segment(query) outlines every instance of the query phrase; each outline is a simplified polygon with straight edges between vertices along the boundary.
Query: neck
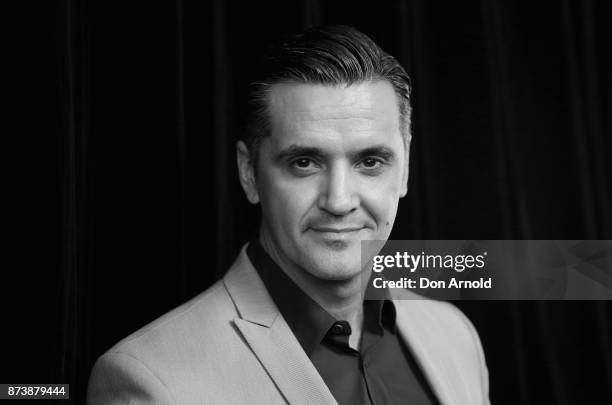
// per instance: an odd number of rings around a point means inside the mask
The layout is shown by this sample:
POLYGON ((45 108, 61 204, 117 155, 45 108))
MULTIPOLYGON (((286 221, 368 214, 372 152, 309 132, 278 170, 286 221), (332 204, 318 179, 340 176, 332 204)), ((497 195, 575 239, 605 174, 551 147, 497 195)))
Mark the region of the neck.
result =
POLYGON ((364 286, 360 274, 352 278, 341 280, 328 280, 319 278, 290 262, 278 251, 268 234, 262 228, 259 235, 260 242, 263 248, 296 285, 329 313, 337 319, 345 320, 349 322, 354 333, 351 337, 360 337, 363 315, 363 300, 364 286))

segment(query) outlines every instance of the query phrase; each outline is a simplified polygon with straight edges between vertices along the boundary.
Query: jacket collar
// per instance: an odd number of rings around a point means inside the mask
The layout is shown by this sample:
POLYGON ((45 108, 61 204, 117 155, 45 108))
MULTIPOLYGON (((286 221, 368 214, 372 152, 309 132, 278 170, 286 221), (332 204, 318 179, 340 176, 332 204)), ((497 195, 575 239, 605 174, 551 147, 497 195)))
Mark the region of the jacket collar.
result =
POLYGON ((284 396, 289 404, 305 404, 309 403, 326 404, 337 404, 332 394, 299 343, 277 308, 256 271, 248 258, 245 245, 234 263, 224 278, 223 282, 237 309, 239 316, 233 320, 234 324, 284 396))
POLYGON ((224 277, 224 283, 237 309, 241 319, 266 327, 271 327, 274 321, 280 314, 278 309, 271 298, 264 284, 249 259, 246 253, 247 244, 242 249, 236 260, 224 277))

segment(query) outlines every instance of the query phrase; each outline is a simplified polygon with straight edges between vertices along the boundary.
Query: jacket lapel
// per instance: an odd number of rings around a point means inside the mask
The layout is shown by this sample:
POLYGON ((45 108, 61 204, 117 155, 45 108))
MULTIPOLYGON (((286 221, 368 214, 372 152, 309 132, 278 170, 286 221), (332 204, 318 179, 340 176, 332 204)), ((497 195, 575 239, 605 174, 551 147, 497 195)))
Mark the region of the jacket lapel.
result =
POLYGON ((452 336, 445 335, 445 331, 434 326, 438 323, 436 319, 431 319, 432 315, 419 299, 408 301, 395 301, 397 307, 401 307, 401 311, 398 311, 397 326, 401 336, 417 361, 440 403, 444 405, 457 404, 470 404, 470 398, 463 388, 464 384, 460 381, 462 373, 461 366, 453 356, 443 355, 452 351, 449 347, 452 336))
POLYGON ((306 404, 310 403, 327 404, 336 404, 335 399, 297 340, 268 293, 263 283, 248 258, 245 246, 234 264, 224 278, 224 283, 238 310, 240 317, 234 318, 234 323, 242 335, 278 388, 290 404, 306 404))

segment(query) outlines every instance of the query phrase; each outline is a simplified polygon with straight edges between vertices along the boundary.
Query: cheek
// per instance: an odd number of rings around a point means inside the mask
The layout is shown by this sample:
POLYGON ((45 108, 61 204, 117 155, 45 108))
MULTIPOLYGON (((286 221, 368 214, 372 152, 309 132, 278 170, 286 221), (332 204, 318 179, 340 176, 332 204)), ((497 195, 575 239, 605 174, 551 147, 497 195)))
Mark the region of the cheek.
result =
POLYGON ((379 222, 387 222, 394 219, 395 214, 399 198, 394 195, 387 193, 386 194, 380 193, 381 194, 371 195, 364 199, 363 205, 369 209, 379 222))
POLYGON ((391 228, 396 215, 401 189, 401 182, 399 173, 393 172, 391 176, 373 181, 363 187, 363 191, 361 201, 364 208, 374 217, 381 228, 391 228))
POLYGON ((264 177, 260 185, 260 196, 262 209, 270 221, 280 227, 285 228, 285 232, 290 230, 295 231, 303 219, 316 203, 317 195, 317 186, 312 182, 302 180, 290 179, 284 179, 278 175, 264 177))

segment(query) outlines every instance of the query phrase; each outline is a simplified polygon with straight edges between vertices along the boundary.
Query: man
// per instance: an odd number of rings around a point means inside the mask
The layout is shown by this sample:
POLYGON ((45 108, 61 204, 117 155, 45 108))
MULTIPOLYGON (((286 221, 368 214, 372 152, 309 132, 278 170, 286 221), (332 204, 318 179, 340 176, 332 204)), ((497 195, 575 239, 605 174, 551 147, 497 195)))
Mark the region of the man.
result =
POLYGON ((363 276, 372 270, 361 264, 361 240, 387 240, 391 231, 400 198, 407 194, 410 131, 409 78, 399 64, 362 33, 347 27, 324 27, 307 31, 273 47, 251 92, 251 120, 247 136, 237 144, 237 159, 241 184, 249 202, 261 205, 262 220, 258 236, 245 246, 225 277, 203 293, 122 341, 99 359, 90 378, 88 397, 89 404, 142 403, 179 404, 221 403, 366 404, 412 403, 417 404, 488 404, 488 376, 478 336, 469 321, 451 304, 387 295, 385 300, 364 300, 363 276))

